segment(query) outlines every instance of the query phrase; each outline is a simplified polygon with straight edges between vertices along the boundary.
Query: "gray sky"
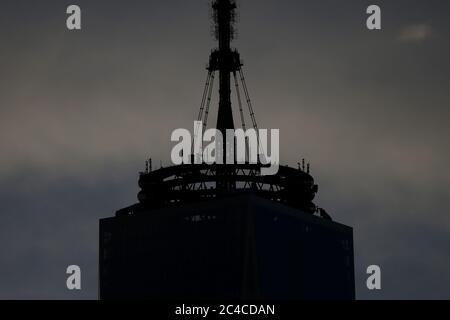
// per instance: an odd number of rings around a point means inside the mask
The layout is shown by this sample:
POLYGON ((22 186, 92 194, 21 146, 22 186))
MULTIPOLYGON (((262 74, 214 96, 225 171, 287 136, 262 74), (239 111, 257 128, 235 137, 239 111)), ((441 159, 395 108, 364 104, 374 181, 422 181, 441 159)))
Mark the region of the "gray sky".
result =
MULTIPOLYGON (((44 1, 2 0, 0 7, 0 125, 0 298, 97 298, 98 218, 114 215, 115 210, 136 202, 138 172, 148 157, 169 164, 171 146, 170 133, 177 128, 191 128, 200 104, 209 52, 216 45, 210 35, 208 0, 122 1, 44 1), (65 26, 65 8, 74 2, 81 6, 83 30, 69 33, 65 26), (82 267, 82 292, 68 292, 65 286, 65 267, 76 263, 82 267)), ((450 150, 449 146, 450 54, 450 3, 446 0, 380 0, 375 2, 382 7, 382 31, 370 32, 365 27, 365 9, 373 2, 358 0, 337 1, 327 0, 240 0, 239 38, 234 42, 244 60, 247 81, 258 121, 261 128, 280 128, 281 163, 293 165, 303 156, 310 160, 319 191, 316 202, 337 220, 354 228, 357 297, 363 299, 450 298, 450 150), (365 287, 365 267, 376 263, 382 267, 382 291, 370 293, 365 287)), ((216 93, 212 113, 217 111, 216 93)))

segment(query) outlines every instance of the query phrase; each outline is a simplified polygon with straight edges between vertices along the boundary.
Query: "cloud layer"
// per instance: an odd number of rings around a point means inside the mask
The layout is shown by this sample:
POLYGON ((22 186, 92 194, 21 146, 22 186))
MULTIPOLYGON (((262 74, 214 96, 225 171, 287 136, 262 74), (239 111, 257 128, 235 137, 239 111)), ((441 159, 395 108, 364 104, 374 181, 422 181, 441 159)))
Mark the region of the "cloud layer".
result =
POLYGON ((431 26, 426 24, 417 24, 415 25, 410 25, 405 27, 400 31, 399 38, 400 41, 409 42, 421 42, 428 39, 433 36, 433 30, 431 26))

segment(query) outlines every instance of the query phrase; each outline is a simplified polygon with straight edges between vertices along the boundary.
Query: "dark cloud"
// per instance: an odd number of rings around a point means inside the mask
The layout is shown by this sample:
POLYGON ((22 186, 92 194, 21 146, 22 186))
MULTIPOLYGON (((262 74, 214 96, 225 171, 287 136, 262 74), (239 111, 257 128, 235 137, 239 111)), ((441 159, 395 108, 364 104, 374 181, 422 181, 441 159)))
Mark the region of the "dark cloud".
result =
MULTIPOLYGON (((170 154, 170 134, 174 128, 190 128, 198 110, 206 74, 205 65, 214 42, 210 35, 208 1, 78 1, 83 13, 83 30, 75 33, 65 30, 65 1, 2 1, 0 8, 0 126, 0 191, 1 215, 0 298, 97 298, 97 220, 136 200, 137 174, 148 155, 167 164, 170 154), (68 264, 80 264, 83 274, 83 291, 77 294, 65 290, 65 269, 68 264)), ((328 210, 336 220, 354 226, 358 298, 448 298, 450 278, 445 272, 450 266, 448 251, 450 228, 449 213, 450 153, 446 137, 450 136, 449 118, 450 26, 446 14, 450 8, 447 1, 378 1, 382 9, 383 31, 369 32, 365 27, 367 1, 265 1, 241 0, 240 5, 239 37, 235 43, 244 59, 247 80, 260 127, 281 129, 281 161, 294 166, 300 157, 308 158, 320 187, 317 203, 328 210), (383 291, 376 293, 365 290, 365 268, 370 264, 379 264, 383 272, 383 291)))

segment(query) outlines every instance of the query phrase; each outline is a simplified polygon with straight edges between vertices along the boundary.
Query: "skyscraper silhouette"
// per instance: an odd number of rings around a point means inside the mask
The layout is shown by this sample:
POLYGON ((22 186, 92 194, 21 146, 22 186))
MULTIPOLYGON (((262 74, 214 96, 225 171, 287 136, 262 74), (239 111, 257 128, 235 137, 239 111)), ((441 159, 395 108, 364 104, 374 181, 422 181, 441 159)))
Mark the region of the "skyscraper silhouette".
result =
MULTIPOLYGON (((318 189, 303 160, 298 169, 280 165, 278 173, 272 176, 260 176, 261 164, 187 164, 153 170, 151 160, 139 179, 139 203, 117 211, 115 216, 100 220, 100 243, 99 276, 101 299, 122 298, 176 298, 187 299, 204 298, 331 299, 355 299, 354 283, 353 242, 352 228, 332 221, 330 216, 312 202, 318 189)), ((210 55, 207 79, 198 118, 206 126, 216 72, 219 73, 219 100, 217 129, 224 132, 235 127, 232 113, 231 92, 233 77, 243 129, 245 125, 241 95, 242 88, 254 130, 258 128, 245 80, 239 53, 230 47, 234 36, 235 0, 216 0, 212 2, 215 33, 219 45, 210 55)))

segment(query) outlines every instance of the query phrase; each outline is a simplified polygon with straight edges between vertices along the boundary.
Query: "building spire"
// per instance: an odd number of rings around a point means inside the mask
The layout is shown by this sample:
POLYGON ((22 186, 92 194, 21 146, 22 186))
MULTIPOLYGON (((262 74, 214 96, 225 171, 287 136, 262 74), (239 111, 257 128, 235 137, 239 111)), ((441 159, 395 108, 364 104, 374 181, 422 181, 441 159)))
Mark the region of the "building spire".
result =
POLYGON ((211 53, 208 71, 219 71, 219 105, 217 123, 216 127, 225 137, 226 129, 234 129, 234 124, 231 103, 231 73, 238 71, 242 65, 240 61, 239 53, 235 50, 231 50, 231 43, 235 34, 234 24, 236 15, 236 4, 234 0, 216 0, 212 2, 215 36, 219 44, 218 48, 211 53))

